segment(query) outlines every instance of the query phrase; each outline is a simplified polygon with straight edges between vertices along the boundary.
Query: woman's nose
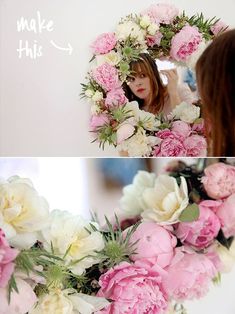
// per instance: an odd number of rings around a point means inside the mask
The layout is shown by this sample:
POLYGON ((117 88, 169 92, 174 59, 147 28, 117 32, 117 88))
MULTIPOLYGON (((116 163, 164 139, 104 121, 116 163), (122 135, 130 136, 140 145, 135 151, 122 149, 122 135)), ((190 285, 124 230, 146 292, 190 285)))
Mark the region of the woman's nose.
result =
POLYGON ((136 78, 136 82, 135 80, 136 86, 138 86, 142 84, 142 82, 140 78, 136 78))

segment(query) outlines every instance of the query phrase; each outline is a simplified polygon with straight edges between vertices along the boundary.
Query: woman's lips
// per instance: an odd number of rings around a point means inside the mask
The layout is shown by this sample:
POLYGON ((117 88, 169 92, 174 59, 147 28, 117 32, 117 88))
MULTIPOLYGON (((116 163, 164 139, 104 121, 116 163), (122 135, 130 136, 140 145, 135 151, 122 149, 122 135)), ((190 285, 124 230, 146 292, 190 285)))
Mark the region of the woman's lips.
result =
POLYGON ((140 89, 136 89, 138 90, 136 91, 140 93, 146 90, 142 88, 138 88, 140 89))

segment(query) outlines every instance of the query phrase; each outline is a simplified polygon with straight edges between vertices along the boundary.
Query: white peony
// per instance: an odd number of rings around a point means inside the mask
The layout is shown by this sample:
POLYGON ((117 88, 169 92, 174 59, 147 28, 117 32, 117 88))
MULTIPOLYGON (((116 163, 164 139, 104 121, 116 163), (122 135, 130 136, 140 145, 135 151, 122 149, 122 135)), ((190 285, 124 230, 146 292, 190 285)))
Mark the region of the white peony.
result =
POLYGON ((126 140, 121 143, 118 147, 119 151, 125 151, 127 152, 129 156, 135 157, 148 156, 151 154, 152 150, 153 147, 157 145, 160 141, 157 137, 151 136, 147 136, 145 130, 141 128, 139 128, 137 132, 132 136, 126 140))
POLYGON ((135 216, 140 215, 141 212, 146 208, 146 204, 143 199, 143 191, 147 188, 153 188, 156 177, 157 176, 153 173, 149 173, 145 171, 138 171, 137 176, 136 174, 134 178, 132 184, 128 185, 123 188, 123 195, 121 199, 120 200, 120 204, 121 208, 124 212, 127 217, 135 216))
POLYGON ((91 114, 94 115, 99 115, 97 114, 101 113, 101 109, 99 105, 97 104, 92 104, 91 107, 91 114))
POLYGON ((152 23, 148 26, 147 30, 149 34, 153 36, 153 34, 154 36, 159 28, 159 26, 157 24, 153 23, 152 23))
POLYGON ((102 100, 103 98, 103 93, 99 91, 96 91, 94 95, 93 94, 92 99, 94 102, 98 102, 102 100))
POLYGON ((141 121, 142 124, 145 129, 151 131, 155 131, 159 127, 161 123, 156 117, 154 114, 139 109, 139 105, 137 101, 134 101, 127 103, 125 108, 128 110, 135 120, 137 122, 141 121))
POLYGON ((167 175, 159 175, 155 181, 154 187, 145 189, 143 192, 143 200, 146 204, 146 207, 141 216, 146 220, 152 220, 157 222, 162 223, 172 224, 177 222, 179 217, 183 210, 187 207, 188 203, 188 193, 187 184, 185 178, 181 176, 181 184, 179 188, 176 179, 167 175))
POLYGON ((94 91, 90 89, 87 89, 85 92, 85 97, 86 95, 89 99, 90 98, 94 95, 94 91))
POLYGON ((49 214, 48 204, 44 198, 38 195, 38 194, 30 180, 14 176, 5 181, 0 181, 0 227, 5 233, 8 240, 11 245, 17 248, 24 249, 30 248, 37 240, 37 232, 44 228, 47 223, 47 221, 49 214))
MULTIPOLYGON (((80 275, 88 268, 99 261, 96 251, 101 251, 104 247, 103 237, 99 231, 93 231, 90 226, 88 221, 79 216, 75 216, 65 211, 54 210, 51 214, 50 221, 50 225, 42 231, 42 238, 41 240, 46 250, 51 252, 51 245, 52 245, 55 253, 62 257, 63 257, 67 250, 69 250, 65 258, 66 264, 71 270, 74 273, 80 275), (79 261, 74 264, 73 261, 79 261), (90 234, 86 229, 90 230, 90 234)), ((93 223, 98 229, 99 225, 93 223)))
POLYGON ((142 17, 141 15, 140 22, 140 26, 144 29, 145 29, 151 24, 151 20, 149 16, 147 15, 143 15, 142 17))
POLYGON ((126 22, 119 23, 116 29, 116 34, 115 32, 116 38, 120 41, 124 41, 128 38, 136 40, 141 46, 145 41, 145 37, 144 32, 140 27, 139 25, 132 21, 124 21, 126 22))
POLYGON ((229 249, 228 249, 219 243, 216 249, 217 252, 222 263, 222 269, 221 271, 226 273, 231 271, 234 266, 235 262, 235 241, 233 241, 229 249))
POLYGON ((187 123, 193 123, 196 119, 200 117, 200 107, 191 104, 185 103, 187 102, 182 102, 174 108, 170 115, 176 117, 174 118, 179 119, 187 123))
POLYGON ((40 297, 37 306, 28 313, 31 314, 47 314, 51 313, 62 314, 90 314, 96 311, 100 310, 110 303, 104 298, 91 296, 80 293, 78 293, 73 289, 68 289, 64 290, 56 289, 57 290, 52 290, 47 294, 40 297))
POLYGON ((98 66, 102 65, 104 63, 108 63, 113 66, 115 66, 121 61, 121 57, 120 53, 116 52, 113 50, 106 54, 98 55, 96 57, 96 61, 98 66))

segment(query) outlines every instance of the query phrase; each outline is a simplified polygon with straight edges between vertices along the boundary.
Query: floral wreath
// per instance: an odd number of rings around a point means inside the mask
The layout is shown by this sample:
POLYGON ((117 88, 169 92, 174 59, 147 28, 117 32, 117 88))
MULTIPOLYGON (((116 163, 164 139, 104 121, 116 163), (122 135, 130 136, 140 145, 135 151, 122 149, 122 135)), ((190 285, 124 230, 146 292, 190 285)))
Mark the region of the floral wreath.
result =
POLYGON ((177 64, 193 68, 198 58, 210 41, 227 27, 224 23, 215 17, 209 20, 204 19, 203 14, 188 17, 173 5, 163 4, 154 4, 137 15, 131 14, 120 20, 114 32, 105 33, 98 36, 91 46, 93 54, 92 60, 92 68, 87 75, 88 83, 83 84, 82 96, 92 101, 90 126, 91 130, 96 136, 95 140, 103 147, 106 142, 128 152, 129 156, 202 156, 206 154, 206 142, 203 133, 203 122, 200 118, 200 108, 190 104, 180 104, 165 121, 160 117, 140 110, 137 102, 129 102, 125 95, 122 85, 131 74, 130 63, 134 60, 138 60, 140 53, 147 52, 155 59, 165 57, 169 58, 177 64), (168 130, 172 133, 166 135, 158 132, 164 129, 168 130), (183 134, 176 131, 180 129, 188 130, 183 134), (182 121, 180 127, 178 123, 174 128, 175 121, 182 121))
POLYGON ((8 313, 31 314, 63 313, 92 314, 131 313, 181 314, 185 312, 182 302, 203 297, 209 290, 211 283, 220 281, 220 274, 231 270, 235 257, 235 167, 221 162, 213 164, 202 170, 200 159, 198 165, 188 166, 181 162, 168 164, 167 174, 157 175, 140 170, 134 178, 133 183, 124 188, 120 204, 123 220, 116 218, 112 223, 106 218, 106 226, 101 227, 97 221, 90 221, 66 211, 56 210, 49 212, 49 207, 45 199, 38 195, 30 180, 14 177, 0 183, 0 198, 1 202, 0 213, 0 289, 1 313, 8 313))

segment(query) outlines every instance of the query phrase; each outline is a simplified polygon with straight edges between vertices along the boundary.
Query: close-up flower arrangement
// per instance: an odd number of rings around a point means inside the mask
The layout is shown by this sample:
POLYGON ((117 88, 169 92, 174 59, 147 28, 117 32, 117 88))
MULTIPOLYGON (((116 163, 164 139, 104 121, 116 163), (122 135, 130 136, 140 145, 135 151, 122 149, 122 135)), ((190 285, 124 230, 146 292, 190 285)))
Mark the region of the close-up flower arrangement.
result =
MULTIPOLYGON (((209 20, 204 18, 202 13, 189 17, 174 6, 169 4, 154 4, 139 14, 131 14, 121 19, 113 32, 109 32, 99 35, 91 45, 93 56, 91 60, 91 69, 88 73, 86 78, 88 82, 83 85, 82 96, 92 103, 91 108, 90 130, 94 135, 94 139, 102 148, 107 143, 127 152, 129 156, 206 156, 206 143, 202 126, 203 122, 200 118, 200 107, 195 107, 194 103, 181 105, 191 118, 188 122, 174 112, 166 117, 157 116, 139 109, 138 102, 128 102, 123 87, 123 83, 127 82, 127 78, 133 74, 130 68, 130 63, 139 58, 140 53, 147 52, 154 58, 167 59, 178 65, 194 68, 197 59, 213 38, 226 29, 227 25, 215 17, 209 20), (181 123, 185 132, 178 132, 181 123), (180 122, 171 126, 173 121, 180 122), (165 140, 167 132, 171 134, 165 140)), ((179 111, 183 109, 175 109, 179 111)))
POLYGON ((166 174, 158 175, 144 171, 138 172, 134 178, 133 183, 125 187, 120 202, 121 215, 112 220, 106 219, 106 225, 101 227, 95 219, 89 221, 65 211, 56 210, 50 211, 47 201, 37 193, 30 180, 16 177, 0 181, 0 286, 1 314, 44 314, 48 313, 69 314, 109 313, 116 314, 146 313, 153 314, 186 313, 183 305, 184 301, 198 299, 206 295, 212 283, 220 281, 222 272, 229 271, 234 261, 235 207, 235 167, 221 162, 216 163, 203 168, 200 161, 197 165, 189 166, 181 162, 168 165, 166 174))

